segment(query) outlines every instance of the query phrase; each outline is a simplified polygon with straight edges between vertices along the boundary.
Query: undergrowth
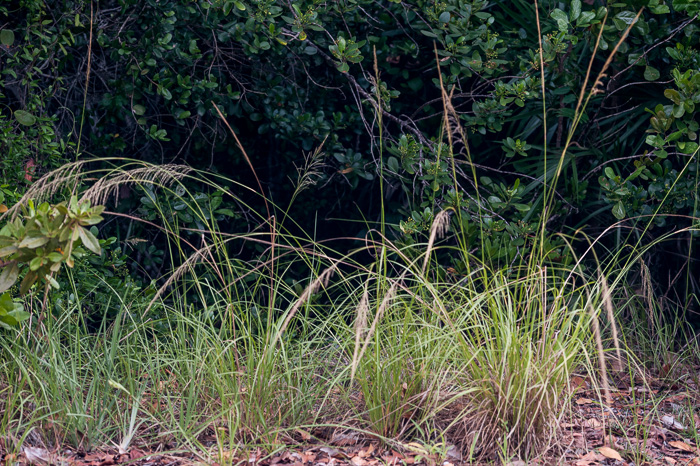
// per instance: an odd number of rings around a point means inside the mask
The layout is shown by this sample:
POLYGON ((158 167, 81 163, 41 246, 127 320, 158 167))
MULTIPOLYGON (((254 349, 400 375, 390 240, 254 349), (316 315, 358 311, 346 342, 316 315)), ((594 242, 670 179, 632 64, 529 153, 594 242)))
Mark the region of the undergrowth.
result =
MULTIPOLYGON (((15 454, 28 445, 52 448, 66 445, 87 450, 113 445, 125 452, 135 444, 153 451, 189 450, 209 461, 225 462, 231 451, 261 448, 270 453, 293 443, 315 439, 332 444, 334 436, 351 432, 355 441, 373 439, 398 449, 417 442, 428 451, 442 451, 455 444, 466 461, 506 461, 560 454, 558 425, 569 412, 574 389, 569 385, 574 372, 584 372, 599 383, 601 403, 609 400, 608 371, 637 367, 657 356, 656 364, 680 364, 699 355, 697 341, 691 334, 676 351, 658 352, 688 328, 681 323, 662 320, 650 285, 630 295, 632 277, 653 245, 691 231, 683 228, 651 243, 596 257, 599 238, 585 238, 592 246, 578 256, 584 236, 561 237, 577 261, 559 265, 548 259, 546 214, 530 254, 520 262, 496 265, 474 254, 466 239, 471 226, 459 208, 438 213, 426 239, 409 243, 393 239, 383 218, 349 253, 296 232, 304 230, 285 215, 279 223, 272 213, 289 211, 265 198, 266 214, 251 214, 256 228, 245 234, 226 233, 197 199, 196 189, 220 192, 245 206, 241 193, 255 194, 250 188, 217 175, 177 166, 156 166, 130 160, 101 159, 101 168, 86 162, 74 162, 42 177, 25 196, 40 201, 92 179, 82 197, 105 204, 125 185, 147 194, 167 243, 171 270, 139 294, 124 294, 97 274, 94 288, 86 290, 68 270, 62 294, 51 294, 43 308, 41 292, 24 297, 26 307, 47 315, 27 321, 19 329, 5 332, 0 340, 0 442, 5 451, 15 454), (171 198, 197 220, 199 228, 182 228, 167 201, 171 198), (444 257, 454 257, 468 269, 446 273, 444 257), (243 261, 239 252, 257 246, 258 256, 243 261)), ((450 102, 451 90, 442 89, 444 117, 440 138, 446 140, 454 178, 453 133, 468 141, 450 102)), ((582 89, 573 122, 579 121, 605 72, 609 59, 589 89, 582 89)), ((541 201, 543 213, 554 203, 558 169, 541 201)), ((374 104, 379 126, 378 150, 382 150, 381 94, 374 104)), ((144 219, 108 211, 103 215, 138 222, 144 219)), ((570 127, 559 168, 577 127, 570 127)))

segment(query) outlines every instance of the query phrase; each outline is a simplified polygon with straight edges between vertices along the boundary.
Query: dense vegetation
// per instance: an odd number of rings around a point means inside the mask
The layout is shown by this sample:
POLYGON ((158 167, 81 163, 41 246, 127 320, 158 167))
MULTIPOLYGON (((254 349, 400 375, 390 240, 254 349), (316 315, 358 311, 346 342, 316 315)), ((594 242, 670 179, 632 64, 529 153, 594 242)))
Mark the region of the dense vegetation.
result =
POLYGON ((651 366, 668 364, 671 353, 698 354, 694 327, 700 310, 698 116, 700 108, 700 3, 696 0, 555 1, 417 0, 196 0, 10 0, 0 4, 0 253, 0 323, 7 335, 0 353, 0 391, 7 393, 0 437, 16 450, 35 425, 46 442, 98 445, 116 437, 126 449, 141 425, 140 436, 197 444, 200 434, 225 425, 230 447, 241 442, 275 444, 299 426, 341 423, 391 439, 454 442, 473 458, 533 457, 549 449, 570 396, 566 387, 572 370, 598 371, 606 389, 604 349, 618 347, 616 321, 622 327, 624 344, 651 366), (21 415, 25 402, 37 408, 29 421, 21 415), (334 404, 354 412, 350 422, 333 409, 334 404), (97 406, 110 406, 118 414, 96 415, 97 406), (182 401, 173 402, 174 392, 189 390, 182 401), (61 425, 49 433, 44 420, 61 425))

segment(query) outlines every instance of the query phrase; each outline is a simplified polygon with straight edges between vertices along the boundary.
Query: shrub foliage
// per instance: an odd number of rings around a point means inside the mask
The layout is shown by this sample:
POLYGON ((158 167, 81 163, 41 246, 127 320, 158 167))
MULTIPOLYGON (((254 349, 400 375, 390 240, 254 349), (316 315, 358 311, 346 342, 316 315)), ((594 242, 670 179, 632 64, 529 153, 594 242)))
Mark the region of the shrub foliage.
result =
MULTIPOLYGON (((299 0, 120 0, 88 1, 14 0, 0 6, 2 28, 0 54, 0 124, 4 190, 9 199, 41 172, 73 158, 115 155, 159 163, 176 161, 221 172, 254 187, 247 162, 213 106, 219 107, 246 149, 268 196, 281 208, 296 198, 287 214, 308 228, 320 218, 316 234, 327 237, 349 230, 335 219, 365 219, 371 229, 384 212, 393 236, 409 243, 423 237, 438 210, 454 208, 482 259, 507 264, 527 257, 545 213, 549 235, 543 250, 550 261, 568 262, 563 241, 555 233, 587 228, 595 235, 616 223, 638 233, 649 228, 665 232, 698 217, 697 106, 700 102, 699 3, 695 0, 556 1, 416 0, 299 0), (659 214, 680 214, 673 221, 659 214), (308 189, 297 197, 301 181, 308 189)), ((246 228, 246 211, 233 209, 237 227, 246 228)), ((122 195, 126 207, 141 208, 137 196, 122 195)), ((361 236, 367 228, 352 226, 350 234, 361 236)), ((469 264, 451 263, 459 274, 469 264)))

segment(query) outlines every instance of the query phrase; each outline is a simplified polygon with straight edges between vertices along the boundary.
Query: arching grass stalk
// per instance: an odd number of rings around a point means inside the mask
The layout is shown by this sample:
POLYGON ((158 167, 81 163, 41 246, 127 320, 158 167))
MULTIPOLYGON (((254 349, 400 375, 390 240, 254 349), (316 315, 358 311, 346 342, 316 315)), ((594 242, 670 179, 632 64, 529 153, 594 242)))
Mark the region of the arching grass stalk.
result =
MULTIPOLYGON (((541 224, 539 251, 539 262, 542 263, 545 257, 544 249, 548 207, 547 198, 547 151, 548 147, 547 134, 547 111, 545 82, 544 59, 544 51, 542 39, 542 35, 538 1, 534 0, 537 30, 538 32, 540 79, 541 83, 542 101, 543 140, 543 158, 544 162, 543 181, 543 206, 541 224)), ((531 254, 531 260, 534 260, 535 254, 531 254)), ((552 190, 555 190, 553 185, 552 190)))
MULTIPOLYGON (((461 208, 461 202, 456 167, 451 123, 449 118, 453 118, 458 131, 465 148, 468 163, 470 167, 475 191, 476 204, 479 220, 478 224, 480 229, 482 241, 484 237, 484 226, 481 220, 483 218, 481 198, 479 188, 479 182, 475 167, 472 160, 470 147, 467 135, 460 123, 460 118, 456 111, 452 105, 451 100, 453 88, 448 95, 444 87, 440 65, 439 57, 437 51, 437 46, 434 42, 434 50, 443 106, 443 129, 441 132, 446 130, 449 146, 448 146, 456 199, 455 213, 459 227, 454 229, 457 238, 461 246, 465 259, 467 275, 471 275, 471 262, 469 259, 469 254, 468 233, 461 227, 464 225, 461 208)), ((485 254, 484 247, 480 248, 481 254, 481 263, 485 263, 485 254)))
POLYGON ((274 215, 272 215, 269 204, 260 180, 248 155, 239 139, 217 105, 212 100, 212 104, 219 116, 229 130, 250 168, 258 185, 259 193, 264 202, 267 215, 267 221, 269 225, 270 235, 270 253, 271 257, 270 274, 270 291, 268 307, 268 320, 272 319, 273 310, 275 301, 275 293, 276 287, 274 282, 276 271, 274 258, 275 254, 276 222, 274 215))
MULTIPOLYGON (((93 4, 90 0, 90 24, 88 42, 87 61, 86 78, 85 76, 86 81, 84 91, 80 125, 77 144, 76 147, 76 161, 80 154, 80 149, 82 138, 86 109, 87 98, 88 92, 91 69, 92 44, 93 40, 93 4)), ((73 188, 73 193, 78 189, 76 184, 73 188)))
MULTIPOLYGON (((591 56, 585 77, 582 85, 571 125, 567 134, 566 140, 557 164, 557 168, 548 191, 547 192, 546 167, 547 160, 546 121, 546 112, 544 74, 543 52, 539 16, 537 11, 538 36, 540 43, 540 61, 542 85, 545 144, 545 181, 544 185, 545 189, 543 200, 543 217, 541 225, 540 246, 540 260, 545 260, 544 242, 546 226, 549 217, 548 213, 552 206, 556 187, 562 171, 568 150, 578 125, 585 114, 586 109, 592 97, 601 93, 602 79, 607 76, 606 73, 617 52, 626 39, 629 33, 643 12, 643 6, 638 12, 634 19, 627 27, 606 60, 596 77, 593 85, 586 95, 586 90, 592 68, 593 62, 596 57, 603 31, 607 18, 607 12, 602 22, 591 56)), ((535 0, 536 8, 538 2, 535 0)))
POLYGON ((379 154, 380 193, 380 229, 382 238, 385 238, 386 234, 385 209, 384 198, 384 179, 383 142, 383 98, 381 94, 381 84, 376 52, 376 47, 373 47, 373 65, 375 76, 375 103, 374 101, 375 115, 379 136, 378 150, 379 154))

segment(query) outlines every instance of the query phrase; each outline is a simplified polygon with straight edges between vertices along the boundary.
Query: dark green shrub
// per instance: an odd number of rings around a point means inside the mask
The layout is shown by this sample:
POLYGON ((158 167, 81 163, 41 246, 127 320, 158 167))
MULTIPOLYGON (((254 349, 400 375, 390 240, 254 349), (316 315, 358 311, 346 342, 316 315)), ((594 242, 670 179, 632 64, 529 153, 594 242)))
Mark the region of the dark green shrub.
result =
MULTIPOLYGON (((392 233, 407 242, 419 240, 437 211, 449 207, 460 211, 476 254, 489 262, 514 263, 528 258, 545 212, 545 185, 555 192, 546 211, 547 235, 541 253, 556 264, 568 263, 558 232, 571 233, 583 227, 594 235, 619 221, 635 234, 644 231, 651 216, 656 233, 687 224, 698 216, 697 105, 700 98, 697 2, 692 0, 542 1, 539 5, 544 70, 540 70, 540 44, 534 4, 529 1, 442 0, 390 1, 360 0, 286 2, 273 0, 107 0, 91 7, 88 2, 26 0, 3 5, 2 89, 0 125, 4 125, 2 144, 11 148, 5 182, 22 191, 23 165, 31 155, 41 171, 81 150, 81 157, 113 154, 159 162, 179 161, 225 173, 254 187, 248 166, 211 105, 218 105, 242 140, 270 198, 281 207, 292 198, 304 153, 322 145, 326 157, 314 176, 314 188, 298 196, 288 215, 323 238, 348 233, 346 224, 332 219, 365 220, 375 228, 383 208, 392 233), (441 84, 449 96, 450 138, 446 132, 441 84), (592 95, 585 108, 578 105, 581 88, 592 95), (673 221, 657 214, 679 214, 673 221), (610 56, 604 75, 595 80, 610 56)), ((349 232, 361 236, 367 229, 360 225, 349 232)), ((469 264, 450 264, 461 272, 469 264)))

